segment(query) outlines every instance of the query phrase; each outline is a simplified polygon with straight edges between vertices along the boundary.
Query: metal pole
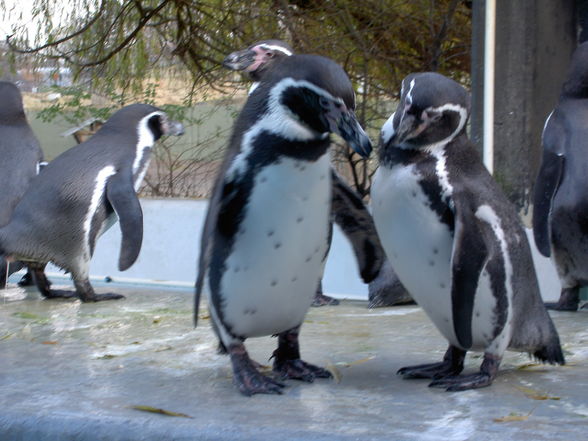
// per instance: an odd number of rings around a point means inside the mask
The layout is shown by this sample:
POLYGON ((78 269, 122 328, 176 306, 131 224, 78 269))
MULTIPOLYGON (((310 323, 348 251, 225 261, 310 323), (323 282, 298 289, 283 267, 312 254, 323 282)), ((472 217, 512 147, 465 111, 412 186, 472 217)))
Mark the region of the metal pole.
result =
POLYGON ((495 36, 496 0, 486 0, 485 5, 484 60, 484 70, 483 131, 483 160, 484 164, 490 173, 493 174, 494 144, 494 107, 495 85, 495 36))

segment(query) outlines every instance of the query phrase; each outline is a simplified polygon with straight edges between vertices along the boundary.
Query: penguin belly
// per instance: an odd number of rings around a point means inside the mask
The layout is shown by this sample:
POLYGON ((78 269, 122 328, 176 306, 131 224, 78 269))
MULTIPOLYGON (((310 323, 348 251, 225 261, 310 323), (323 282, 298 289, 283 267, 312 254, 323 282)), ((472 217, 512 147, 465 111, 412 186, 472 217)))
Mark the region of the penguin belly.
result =
MULTIPOLYGON (((374 221, 386 252, 401 281, 432 321, 444 337, 454 346, 461 347, 455 334, 454 321, 461 318, 453 316, 451 289, 452 285, 452 274, 451 265, 454 237, 448 226, 441 222, 437 214, 430 208, 428 199, 419 184, 420 178, 412 166, 408 167, 397 166, 391 169, 380 167, 376 173, 372 190, 374 221)), ((496 307, 497 301, 492 292, 489 276, 485 266, 481 271, 475 296, 471 326, 472 332, 472 349, 486 349, 504 330, 497 325, 496 307)))
POLYGON ((255 177, 251 193, 231 252, 225 262, 225 267, 220 286, 222 298, 221 304, 223 319, 231 328, 233 334, 244 337, 251 337, 275 334, 295 327, 301 324, 312 301, 323 267, 326 250, 331 196, 330 169, 329 155, 325 154, 317 162, 307 162, 288 158, 263 168, 255 177))
POLYGON ((454 330, 451 296, 451 259, 453 244, 453 236, 448 226, 440 221, 436 213, 430 208, 428 199, 419 184, 420 178, 413 166, 395 166, 390 169, 381 165, 375 174, 372 192, 374 221, 386 253, 397 273, 400 280, 416 301, 424 310, 444 337, 452 344, 459 346, 454 330))

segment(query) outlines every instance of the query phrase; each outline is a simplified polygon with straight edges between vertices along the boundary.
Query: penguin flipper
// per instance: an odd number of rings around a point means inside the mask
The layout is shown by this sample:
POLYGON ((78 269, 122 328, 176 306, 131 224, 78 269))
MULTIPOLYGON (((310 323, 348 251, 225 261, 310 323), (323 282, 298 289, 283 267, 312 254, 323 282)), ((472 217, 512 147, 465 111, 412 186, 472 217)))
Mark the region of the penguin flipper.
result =
POLYGON ((472 215, 470 219, 463 219, 463 212, 460 216, 456 216, 454 242, 451 263, 452 280, 451 295, 454 330, 458 341, 462 349, 469 349, 472 345, 472 320, 475 297, 481 272, 488 258, 488 249, 481 230, 478 226, 478 220, 472 215))
POLYGON ((132 173, 120 171, 109 178, 106 188, 106 194, 107 198, 117 215, 121 230, 122 236, 121 247, 119 257, 119 270, 123 271, 129 268, 136 260, 138 256, 142 245, 143 229, 142 209, 133 184, 132 173))
POLYGON ((352 245, 359 266, 361 277, 365 283, 369 283, 377 277, 384 262, 385 256, 371 215, 358 194, 347 185, 332 168, 332 217, 352 245))
POLYGON ((565 157, 561 154, 550 151, 546 149, 543 153, 542 161, 539 173, 536 180, 534 192, 533 221, 533 232, 536 245, 541 254, 548 258, 551 254, 550 237, 550 224, 549 217, 551 212, 553 200, 561 182, 561 177, 563 176, 565 164, 565 157))

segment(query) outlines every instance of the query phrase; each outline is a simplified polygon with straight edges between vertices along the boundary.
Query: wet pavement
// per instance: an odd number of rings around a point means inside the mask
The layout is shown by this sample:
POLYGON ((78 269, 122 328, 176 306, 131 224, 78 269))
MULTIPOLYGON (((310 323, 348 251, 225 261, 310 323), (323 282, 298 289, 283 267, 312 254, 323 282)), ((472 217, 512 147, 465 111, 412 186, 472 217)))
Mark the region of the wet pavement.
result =
MULTIPOLYGON (((364 301, 343 301, 341 305, 311 309, 302 330, 301 347, 304 360, 328 367, 336 374, 336 380, 318 380, 312 384, 290 381, 282 396, 258 395, 248 398, 240 395, 232 384, 229 358, 216 354, 216 342, 204 311, 198 329, 192 327, 192 292, 179 290, 107 285, 97 286, 96 292, 116 291, 127 295, 125 300, 86 305, 74 300, 43 301, 34 289, 11 288, 0 295, 0 441, 105 440, 467 440, 583 440, 588 438, 588 311, 552 313, 563 343, 568 365, 563 367, 536 365, 525 354, 507 353, 497 379, 490 388, 454 393, 428 388, 426 380, 404 380, 394 374, 402 366, 441 360, 447 345, 418 306, 409 306, 368 310, 364 301), (169 416, 138 410, 133 406, 148 406, 184 415, 169 416)), ((265 364, 275 347, 275 338, 249 339, 246 344, 253 359, 265 364)), ((466 372, 477 370, 481 361, 479 352, 466 358, 466 372)))

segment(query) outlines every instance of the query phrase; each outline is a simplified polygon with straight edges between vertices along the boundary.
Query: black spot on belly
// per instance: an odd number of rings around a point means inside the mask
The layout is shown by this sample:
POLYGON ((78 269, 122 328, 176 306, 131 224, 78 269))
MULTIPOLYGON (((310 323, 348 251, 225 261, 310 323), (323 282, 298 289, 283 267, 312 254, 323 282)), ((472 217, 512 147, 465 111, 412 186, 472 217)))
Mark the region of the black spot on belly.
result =
POLYGON ((415 198, 417 197, 417 192, 416 191, 412 191, 412 197, 415 198))
POLYGON ((315 254, 319 252, 320 250, 320 246, 317 246, 314 251, 315 254))
POLYGON ((446 318, 443 320, 447 323, 449 323, 449 319, 447 318, 446 318))
POLYGON ((277 242, 274 244, 274 248, 277 249, 279 249, 281 246, 282 245, 281 242, 277 242))
POLYGON ((320 176, 320 179, 321 181, 325 179, 326 178, 326 174, 325 176, 324 174, 320 176))
POLYGON ((305 260, 305 262, 310 262, 310 261, 312 258, 312 256, 308 256, 305 260))
POLYGON ((240 271, 240 267, 238 266, 237 265, 234 269, 234 272, 237 273, 240 271))
POLYGON ((434 265, 435 267, 435 263, 434 260, 429 260, 428 262, 429 266, 433 267, 434 265))
POLYGON ((270 237, 274 235, 274 231, 273 230, 269 230, 267 233, 267 236, 270 237))
POLYGON ((308 201, 308 196, 303 196, 302 199, 302 201, 306 201, 304 202, 308 201))
POLYGON ((296 220, 297 223, 301 223, 303 221, 303 217, 298 217, 296 220))
POLYGON ((480 312, 476 311, 478 312, 475 313, 476 317, 480 317, 480 312))
POLYGON ((264 183, 268 180, 267 179, 265 176, 260 178, 260 183, 264 183))
POLYGON ((292 277, 291 282, 293 282, 297 281, 297 276, 293 276, 295 277, 292 277))
POLYGON ((277 285, 278 283, 278 281, 274 279, 274 280, 271 281, 270 285, 273 287, 277 285))
POLYGON ((433 248, 433 254, 437 255, 439 252, 438 248, 433 248))
POLYGON ((446 284, 442 282, 441 281, 440 286, 442 289, 446 288, 446 284))
POLYGON ((304 171, 306 167, 303 165, 302 165, 298 168, 300 168, 300 171, 304 171))

